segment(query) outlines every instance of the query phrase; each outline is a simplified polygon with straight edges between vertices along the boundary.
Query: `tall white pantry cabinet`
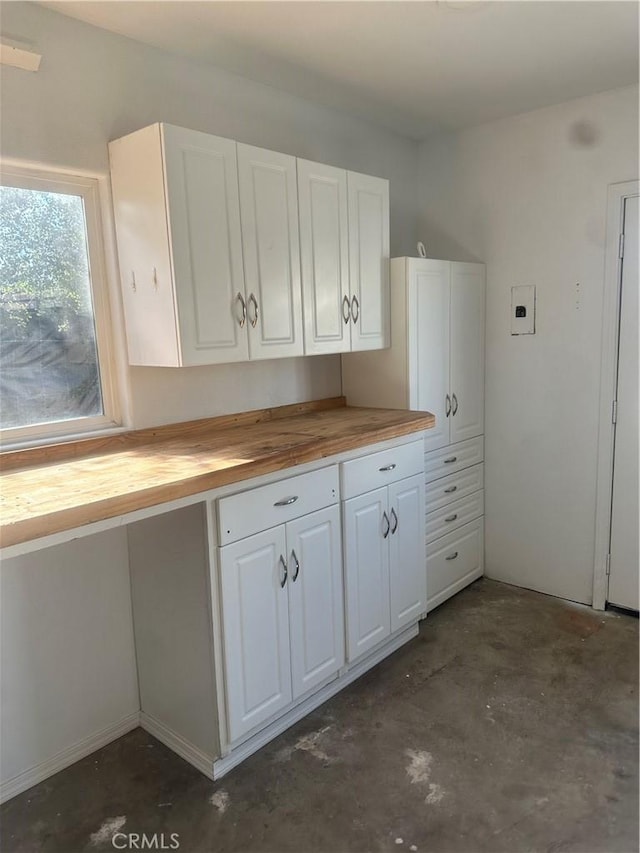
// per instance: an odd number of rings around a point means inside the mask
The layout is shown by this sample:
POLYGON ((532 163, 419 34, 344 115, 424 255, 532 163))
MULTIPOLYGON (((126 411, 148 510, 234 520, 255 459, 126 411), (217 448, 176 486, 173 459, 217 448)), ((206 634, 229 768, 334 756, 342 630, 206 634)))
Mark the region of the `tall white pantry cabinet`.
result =
POLYGON ((427 611, 432 609, 484 573, 484 469, 483 465, 484 395, 485 268, 482 264, 411 258, 397 258, 391 260, 391 347, 387 350, 342 355, 343 392, 351 405, 429 410, 436 415, 436 426, 426 433, 425 444, 427 611))

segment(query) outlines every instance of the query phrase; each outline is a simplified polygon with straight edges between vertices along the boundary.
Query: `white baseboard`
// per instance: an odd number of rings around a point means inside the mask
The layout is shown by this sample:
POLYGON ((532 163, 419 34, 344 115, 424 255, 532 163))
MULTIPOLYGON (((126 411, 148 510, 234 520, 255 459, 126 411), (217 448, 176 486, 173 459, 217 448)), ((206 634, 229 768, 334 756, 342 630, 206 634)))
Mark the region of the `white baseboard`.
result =
POLYGON ((178 734, 172 729, 153 717, 141 711, 140 715, 140 726, 146 731, 209 778, 214 779, 214 757, 207 754, 178 734))
POLYGON ((0 803, 5 802, 67 767, 75 763, 88 755, 138 727, 140 723, 140 714, 136 711, 113 725, 99 731, 81 740, 46 760, 30 768, 7 780, 0 783, 0 803))

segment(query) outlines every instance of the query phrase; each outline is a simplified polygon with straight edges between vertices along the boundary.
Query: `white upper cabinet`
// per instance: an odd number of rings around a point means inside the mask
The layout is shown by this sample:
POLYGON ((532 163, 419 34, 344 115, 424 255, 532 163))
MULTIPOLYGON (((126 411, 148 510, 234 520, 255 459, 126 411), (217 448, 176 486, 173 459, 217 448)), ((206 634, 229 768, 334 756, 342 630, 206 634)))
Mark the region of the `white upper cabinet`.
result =
POLYGON ((238 166, 247 306, 247 321, 249 325, 249 351, 251 359, 264 359, 302 355, 304 351, 302 317, 296 164, 294 157, 238 143, 238 166))
POLYGON ((110 144, 111 168, 115 218, 130 364, 180 366, 247 360, 248 348, 244 317, 244 284, 235 142, 226 139, 166 125, 154 125, 110 144))
POLYGON ((347 172, 330 166, 297 159, 301 260, 305 345, 305 354, 338 353, 351 349, 351 299, 349 280, 347 190, 347 172))
POLYGON ((298 160, 298 182, 302 278, 304 303, 305 354, 348 352, 352 350, 378 349, 389 345, 389 185, 387 180, 359 174, 304 160, 298 160))
POLYGON ((389 182, 384 179, 348 172, 349 252, 352 328, 351 333, 351 350, 379 349, 390 346, 389 275, 389 182))
POLYGON ((115 220, 130 365, 177 367, 374 349, 389 346, 389 181, 339 169, 166 124, 155 124, 109 144, 115 220))

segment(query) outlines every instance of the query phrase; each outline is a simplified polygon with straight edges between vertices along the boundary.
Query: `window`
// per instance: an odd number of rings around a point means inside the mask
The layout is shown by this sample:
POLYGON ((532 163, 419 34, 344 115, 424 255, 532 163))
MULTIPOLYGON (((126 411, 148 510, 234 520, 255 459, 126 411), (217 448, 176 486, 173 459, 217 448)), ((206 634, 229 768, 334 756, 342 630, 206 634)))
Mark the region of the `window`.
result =
POLYGON ((81 432, 116 425, 111 370, 108 304, 104 281, 97 179, 47 174, 19 169, 3 168, 0 184, 0 428, 3 442, 25 441, 81 432))

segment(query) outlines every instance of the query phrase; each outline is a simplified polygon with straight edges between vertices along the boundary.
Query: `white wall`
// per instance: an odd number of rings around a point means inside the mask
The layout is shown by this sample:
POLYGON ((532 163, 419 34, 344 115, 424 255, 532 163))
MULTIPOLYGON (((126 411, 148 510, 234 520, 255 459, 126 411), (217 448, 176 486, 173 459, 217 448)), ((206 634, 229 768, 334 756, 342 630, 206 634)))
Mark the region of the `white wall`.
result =
POLYGON ((132 623, 126 529, 116 529, 25 556, 4 560, 0 572, 0 617, 1 635, 0 794, 4 799, 113 738, 114 734, 136 725, 139 706, 132 623))
MULTIPOLYGON (((1 82, 3 155, 67 167, 108 173, 107 141, 160 120, 216 134, 252 144, 390 179, 392 254, 405 254, 415 246, 417 144, 358 120, 229 73, 182 59, 69 19, 31 3, 16 2, 3 6, 2 33, 34 43, 43 56, 41 69, 36 75, 4 67, 1 82)), ((137 368, 130 370, 133 426, 140 427, 340 394, 340 356, 327 356, 252 364, 178 370, 137 368)))
POLYGON ((432 257, 485 261, 487 268, 486 436, 486 570, 491 577, 587 603, 592 597, 599 378, 607 184, 638 178, 638 88, 633 87, 584 98, 425 142, 420 148, 420 236, 432 257), (523 284, 537 286, 537 333, 530 337, 510 337, 510 286, 523 284))
MULTIPOLYGON (((405 253, 415 244, 417 144, 341 114, 225 72, 177 58, 58 15, 33 3, 5 3, 2 12, 2 34, 33 43, 44 57, 37 75, 4 67, 0 79, 2 156, 108 175, 108 141, 156 121, 165 121, 390 179, 392 252, 405 253)), ((2 565, 2 748, 0 770, 4 793, 23 787, 78 755, 76 746, 117 725, 138 709, 125 531, 114 532, 8 562, 2 565)), ((132 426, 139 427, 337 395, 341 389, 339 355, 182 370, 123 367, 131 384, 132 426)))

